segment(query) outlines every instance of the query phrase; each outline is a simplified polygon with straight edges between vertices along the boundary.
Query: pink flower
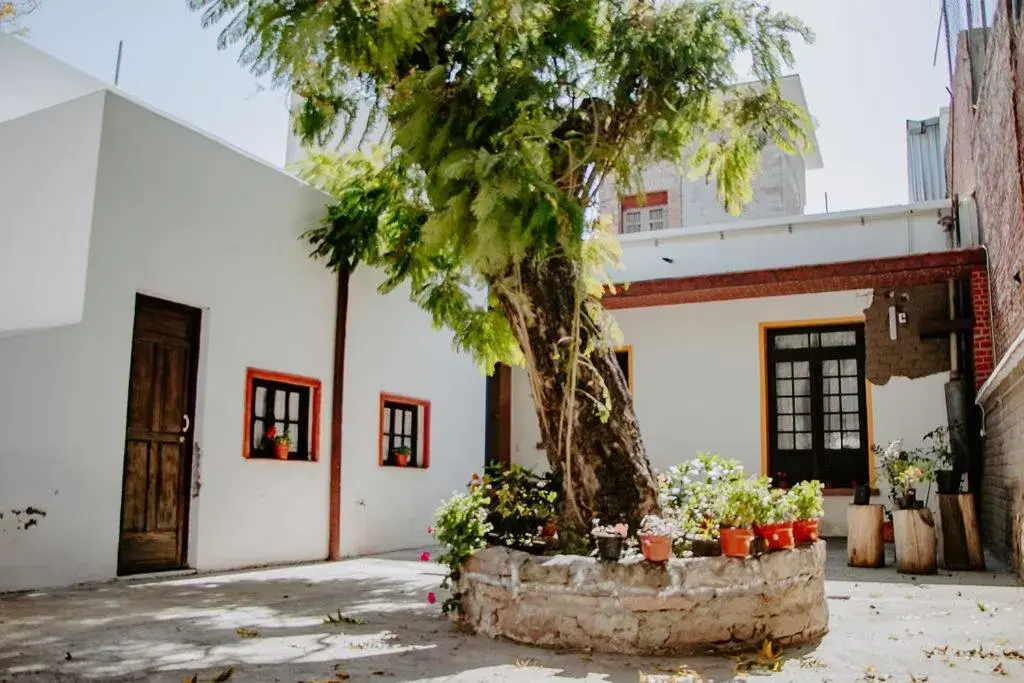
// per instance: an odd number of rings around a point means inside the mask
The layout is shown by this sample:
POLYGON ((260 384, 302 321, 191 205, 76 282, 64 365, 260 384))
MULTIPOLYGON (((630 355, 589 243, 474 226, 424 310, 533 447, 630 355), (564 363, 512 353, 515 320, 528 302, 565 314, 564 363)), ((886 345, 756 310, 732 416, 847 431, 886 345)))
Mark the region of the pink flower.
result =
POLYGON ((434 535, 434 528, 431 526, 429 526, 427 530, 428 535, 434 535))
POLYGON ((435 604, 436 602, 436 596, 434 592, 428 592, 427 597, 427 602, 430 604, 435 604))
POLYGON ((272 440, 276 438, 277 433, 276 426, 272 426, 267 429, 265 434, 266 438, 272 440))
POLYGON ((430 553, 425 551, 421 553, 420 557, 420 561, 423 562, 428 562, 430 559, 430 553))

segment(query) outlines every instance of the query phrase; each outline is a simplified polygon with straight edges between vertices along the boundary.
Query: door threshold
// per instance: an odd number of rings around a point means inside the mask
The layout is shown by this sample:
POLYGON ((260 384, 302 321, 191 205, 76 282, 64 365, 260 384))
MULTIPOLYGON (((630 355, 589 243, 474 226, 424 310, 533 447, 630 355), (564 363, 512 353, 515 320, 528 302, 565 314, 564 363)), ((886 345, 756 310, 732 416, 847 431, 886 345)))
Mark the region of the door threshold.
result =
POLYGON ((144 581, 149 581, 162 579, 179 578, 196 575, 199 571, 193 568, 184 568, 184 569, 143 572, 117 576, 115 580, 123 582, 144 581))

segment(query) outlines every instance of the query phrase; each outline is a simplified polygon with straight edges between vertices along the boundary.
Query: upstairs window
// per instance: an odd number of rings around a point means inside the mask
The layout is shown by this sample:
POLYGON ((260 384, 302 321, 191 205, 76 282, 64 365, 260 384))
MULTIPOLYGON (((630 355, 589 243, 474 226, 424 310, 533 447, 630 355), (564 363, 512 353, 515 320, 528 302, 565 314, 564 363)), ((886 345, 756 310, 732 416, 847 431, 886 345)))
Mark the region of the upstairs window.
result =
POLYGON ((397 467, 426 469, 429 465, 429 438, 430 402, 424 400, 382 393, 380 399, 379 450, 379 465, 386 467, 397 467))
POLYGON ((668 197, 666 191, 648 193, 644 196, 642 206, 639 197, 635 195, 625 197, 622 202, 621 233, 626 234, 632 234, 642 232, 664 230, 667 226, 667 209, 668 197))
POLYGON ((245 432, 243 442, 243 456, 247 458, 275 458, 274 449, 265 437, 269 434, 288 437, 288 461, 314 461, 318 460, 320 395, 321 382, 316 379, 250 368, 247 372, 246 387, 245 432))

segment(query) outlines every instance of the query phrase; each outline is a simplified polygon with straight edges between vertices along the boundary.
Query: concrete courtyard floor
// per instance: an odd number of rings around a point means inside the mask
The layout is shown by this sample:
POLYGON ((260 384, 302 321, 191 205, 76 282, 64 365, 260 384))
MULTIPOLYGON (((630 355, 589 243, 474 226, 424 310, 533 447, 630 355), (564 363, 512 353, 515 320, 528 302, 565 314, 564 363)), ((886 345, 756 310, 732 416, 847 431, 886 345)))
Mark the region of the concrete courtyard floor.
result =
POLYGON ((893 569, 855 570, 846 567, 842 542, 830 547, 827 589, 831 631, 819 644, 785 650, 774 664, 748 656, 650 659, 637 657, 555 652, 456 633, 439 613, 441 566, 418 562, 418 552, 330 563, 168 579, 124 581, 69 589, 0 596, 0 681, 58 681, 87 680, 287 682, 310 681, 607 681, 636 683, 644 672, 648 681, 740 681, 737 670, 772 681, 961 681, 1024 680, 1024 592, 1006 572, 960 573, 914 578, 897 575, 893 569), (324 624, 324 615, 339 613, 361 623, 324 624), (428 591, 438 591, 437 605, 427 604, 428 591))

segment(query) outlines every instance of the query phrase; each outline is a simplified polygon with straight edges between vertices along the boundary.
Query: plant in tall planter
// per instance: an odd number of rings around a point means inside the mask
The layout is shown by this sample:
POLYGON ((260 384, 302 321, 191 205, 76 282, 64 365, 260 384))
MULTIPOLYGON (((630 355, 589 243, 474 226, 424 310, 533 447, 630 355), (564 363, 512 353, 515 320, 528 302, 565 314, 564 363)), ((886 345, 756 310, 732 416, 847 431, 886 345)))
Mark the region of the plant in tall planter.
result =
POLYGON ((894 509, 912 509, 926 506, 930 495, 930 483, 934 477, 934 462, 922 449, 906 450, 902 448, 902 440, 895 440, 883 448, 874 445, 877 462, 876 468, 889 486, 889 495, 894 509), (916 485, 923 482, 929 482, 924 500, 918 500, 916 485))
POLYGON ((762 510, 768 505, 770 495, 768 478, 763 477, 758 478, 745 478, 725 484, 721 493, 716 502, 716 515, 720 523, 720 542, 723 555, 731 557, 745 557, 749 555, 754 537, 753 526, 762 510))
POLYGON ((620 558, 628 532, 628 525, 621 523, 613 525, 601 525, 600 520, 594 519, 591 534, 596 544, 599 559, 606 561, 616 561, 620 558))
POLYGON ((269 453, 274 459, 281 460, 287 460, 289 456, 292 441, 286 433, 278 433, 276 427, 270 426, 265 433, 262 442, 263 449, 269 453))
POLYGON ((820 518, 824 515, 823 492, 823 484, 816 480, 807 480, 799 483, 787 492, 787 496, 795 517, 793 526, 794 542, 798 545, 815 542, 819 539, 819 526, 820 518))
POLYGON ((756 535, 765 540, 769 551, 791 549, 795 546, 794 527, 795 511, 787 492, 780 489, 771 489, 762 506, 758 511, 755 521, 754 530, 756 535))
POLYGON ((958 494, 961 486, 962 474, 954 469, 954 456, 950 443, 950 435, 949 428, 945 426, 940 426, 923 436, 924 445, 923 449, 934 463, 937 492, 941 494, 958 494))
POLYGON ((673 520, 651 515, 643 517, 638 535, 642 553, 649 562, 666 562, 672 555, 673 538, 677 530, 677 523, 673 520))
POLYGON ((353 122, 367 121, 362 132, 387 131, 378 155, 310 155, 300 174, 335 198, 321 225, 306 233, 315 255, 344 276, 363 263, 383 274, 382 292, 408 287, 413 301, 454 334, 454 343, 488 369, 501 361, 525 366, 549 465, 561 480, 560 529, 586 535, 591 518, 626 519, 632 526, 646 514, 658 514, 657 490, 624 374, 614 355, 614 322, 600 303, 609 270, 619 260, 608 218, 590 214, 600 186, 614 176, 623 190, 642 191, 638 170, 659 163, 686 163, 715 183, 718 199, 734 214, 753 196, 752 179, 764 149, 773 144, 793 153, 806 146, 812 126, 807 113, 785 96, 779 77, 793 64, 792 40, 813 37, 798 18, 771 9, 762 0, 634 2, 595 0, 515 6, 473 0, 385 3, 375 1, 188 0, 208 25, 226 22, 220 47, 240 42, 243 62, 301 95, 293 123, 302 142, 311 146, 353 136, 353 122), (750 69, 759 87, 737 87, 739 62, 750 69))

